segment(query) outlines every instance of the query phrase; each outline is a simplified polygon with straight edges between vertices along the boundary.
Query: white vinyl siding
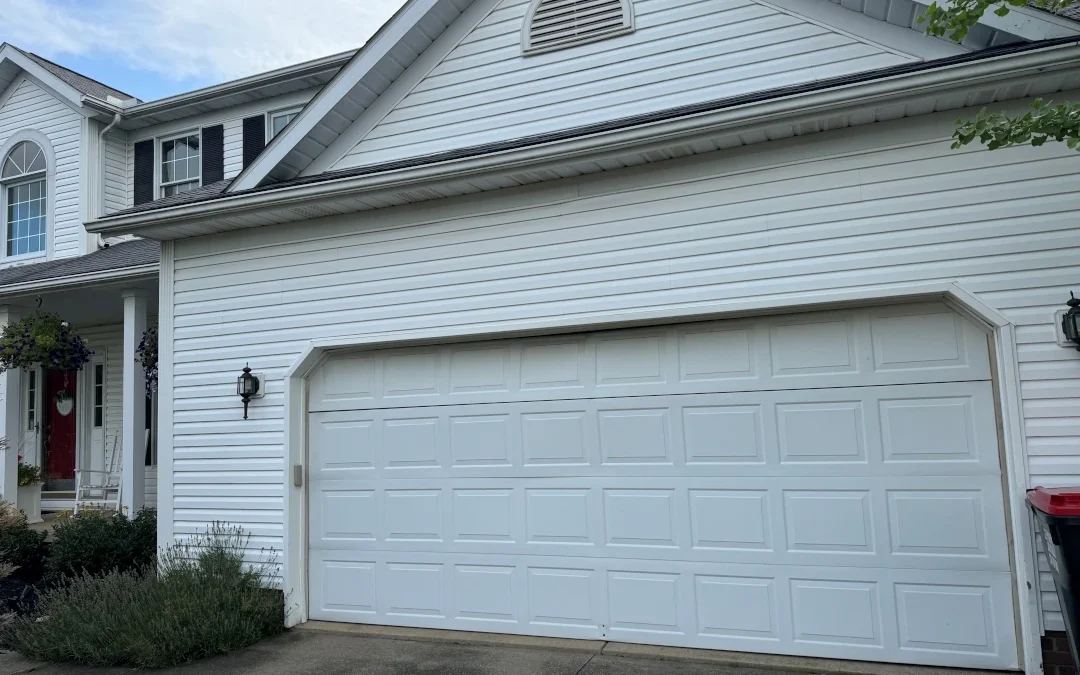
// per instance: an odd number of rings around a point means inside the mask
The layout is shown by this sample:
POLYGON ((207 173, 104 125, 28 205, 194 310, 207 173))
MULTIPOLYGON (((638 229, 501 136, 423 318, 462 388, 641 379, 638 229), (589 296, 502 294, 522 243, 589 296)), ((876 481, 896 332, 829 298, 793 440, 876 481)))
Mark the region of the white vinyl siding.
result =
MULTIPOLYGON (((109 466, 114 453, 122 453, 123 413, 123 324, 110 324, 98 326, 79 327, 81 335, 85 338, 97 357, 103 357, 105 365, 104 429, 104 457, 92 458, 90 464, 96 468, 104 468, 109 466)), ((156 506, 157 482, 156 467, 146 467, 146 506, 156 506)), ((87 379, 86 385, 92 384, 92 372, 89 366, 78 375, 87 379)), ((92 407, 87 400, 79 408, 79 414, 90 415, 92 407)), ((88 397, 92 395, 91 386, 81 387, 88 397)), ((122 465, 119 455, 114 466, 119 470, 122 465)), ((87 418, 85 428, 89 430, 93 419, 87 418)), ((142 368, 138 363, 131 363, 132 367, 142 368)))
POLYGON ((347 168, 532 135, 685 105, 904 63, 910 59, 750 0, 638 0, 634 5, 637 27, 635 33, 563 50, 522 57, 520 29, 530 0, 505 0, 334 167, 347 168))
MULTIPOLYGON (((1080 171, 1080 157, 1060 144, 995 151, 950 151, 948 140, 959 112, 953 111, 495 192, 274 227, 176 241, 173 297, 174 349, 174 502, 170 518, 178 535, 216 517, 249 527, 259 543, 281 548, 283 515, 283 374, 314 338, 618 311, 767 296, 782 310, 785 293, 932 281, 954 281, 1015 321, 1032 485, 1080 484, 1080 357, 1056 343, 1054 317, 1076 279, 1080 201, 1071 187, 1080 171), (268 376, 266 397, 252 403, 250 421, 243 422, 233 376, 247 363, 268 376)), ((1041 566, 1047 628, 1062 628, 1047 568, 1041 566)))
POLYGON ((11 134, 24 130, 35 130, 46 136, 51 143, 55 160, 48 168, 49 175, 56 177, 50 185, 56 190, 50 201, 49 227, 54 244, 53 256, 57 258, 79 255, 85 238, 81 215, 80 145, 82 117, 47 91, 28 79, 18 79, 0 109, 0 146, 11 134))
POLYGON ((242 119, 234 119, 224 122, 224 179, 230 179, 239 174, 243 167, 243 144, 242 119))
POLYGON ((122 136, 114 131, 105 136, 103 147, 104 155, 104 198, 105 212, 109 213, 127 208, 132 205, 133 195, 129 170, 126 134, 122 136))

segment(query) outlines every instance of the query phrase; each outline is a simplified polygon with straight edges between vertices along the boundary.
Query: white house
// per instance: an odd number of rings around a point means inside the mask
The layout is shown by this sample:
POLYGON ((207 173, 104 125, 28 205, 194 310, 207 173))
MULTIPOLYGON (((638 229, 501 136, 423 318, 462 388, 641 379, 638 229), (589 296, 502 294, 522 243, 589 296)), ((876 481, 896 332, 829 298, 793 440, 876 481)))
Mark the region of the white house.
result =
POLYGON ((351 52, 147 104, 31 53, 7 44, 0 46, 0 200, 5 244, 0 248, 0 321, 51 311, 76 325, 94 353, 91 362, 75 373, 12 370, 1 376, 0 437, 7 438, 9 450, 0 463, 0 496, 16 502, 17 458, 42 467, 46 476, 42 505, 46 511, 73 507, 77 474, 86 485, 101 483, 124 476, 122 499, 131 512, 156 501, 157 450, 153 408, 145 393, 142 368, 134 358, 145 329, 157 324, 159 243, 87 233, 83 222, 164 196, 233 178, 351 56, 351 52))
POLYGON ((949 148, 954 121, 990 104, 1020 111, 1036 96, 1071 97, 1080 85, 1080 24, 1027 7, 984 19, 962 45, 925 37, 914 26, 921 7, 904 0, 410 0, 235 177, 93 219, 86 229, 106 237, 135 235, 162 242, 157 321, 161 337, 157 498, 162 545, 220 519, 236 523, 282 553, 284 587, 297 607, 291 622, 311 619, 550 636, 1040 673, 1039 635, 1063 628, 1057 601, 1023 502, 1032 485, 1080 483, 1080 355, 1059 334, 1057 313, 1079 280, 1077 154, 1058 144, 996 151, 949 148), (264 379, 246 417, 235 383, 245 363, 264 379))

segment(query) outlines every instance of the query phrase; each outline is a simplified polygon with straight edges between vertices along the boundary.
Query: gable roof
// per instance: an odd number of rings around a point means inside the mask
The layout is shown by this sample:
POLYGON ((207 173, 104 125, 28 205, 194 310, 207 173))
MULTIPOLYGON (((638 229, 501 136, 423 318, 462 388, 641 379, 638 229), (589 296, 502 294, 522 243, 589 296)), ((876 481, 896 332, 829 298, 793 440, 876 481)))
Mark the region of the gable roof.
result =
MULTIPOLYGON (((370 109, 379 111, 378 118, 389 113, 387 100, 400 89, 405 93, 416 81, 402 75, 411 68, 416 71, 425 59, 429 69, 439 64, 436 43, 456 44, 465 35, 457 35, 468 22, 466 12, 482 17, 499 5, 497 0, 409 0, 309 104, 285 131, 277 136, 251 165, 245 168, 225 190, 234 194, 276 181, 287 181, 329 169, 328 157, 354 135, 353 125, 370 109), (460 18, 453 23, 454 10, 460 18)), ((860 0, 850 3, 845 0, 755 0, 758 4, 778 9, 848 34, 858 34, 859 26, 855 19, 913 35, 899 41, 914 58, 937 59, 964 50, 976 50, 1008 44, 1080 35, 1080 25, 1068 19, 1026 7, 1012 8, 1011 16, 1001 17, 987 11, 989 18, 970 32, 962 47, 944 39, 926 37, 916 20, 921 13, 919 0, 860 0), (922 45, 910 49, 918 37, 922 45)))
POLYGON ((388 20, 325 87, 312 99, 286 129, 271 141, 256 160, 239 174, 230 187, 230 191, 256 186, 266 179, 277 180, 291 178, 299 174, 349 127, 356 118, 373 103, 473 4, 473 0, 407 0, 403 6, 388 20))
POLYGON ((136 129, 193 115, 221 109, 302 90, 325 86, 356 53, 357 49, 319 58, 250 76, 147 102, 141 102, 125 107, 119 127, 123 129, 136 129))
POLYGON ((32 60, 60 79, 73 87, 82 94, 106 101, 111 97, 120 101, 139 100, 132 96, 46 59, 36 54, 21 49, 12 45, 12 47, 32 60))
MULTIPOLYGON (((227 191, 229 181, 221 181, 192 191, 111 213, 88 224, 88 231, 103 233, 125 233, 157 225, 156 219, 182 219, 186 208, 195 207, 201 215, 220 201, 250 203, 308 199, 299 192, 312 186, 327 194, 353 189, 352 183, 366 180, 377 189, 383 185, 404 186, 417 181, 405 172, 416 171, 437 177, 457 170, 455 165, 466 161, 503 162, 507 153, 520 152, 529 155, 529 161, 542 161, 548 153, 560 155, 559 144, 588 140, 592 148, 604 148, 607 137, 620 132, 631 132, 648 138, 651 127, 672 122, 694 131, 702 125, 703 116, 727 112, 753 121, 756 107, 778 102, 789 111, 804 112, 811 109, 802 99, 819 92, 842 91, 847 88, 888 83, 899 90, 904 88, 903 80, 925 74, 944 73, 936 82, 948 89, 952 84, 950 70, 991 62, 1003 72, 1010 72, 1009 60, 1045 51, 1051 54, 1039 58, 1042 63, 1059 50, 1067 50, 1066 55, 1055 58, 1063 63, 1080 59, 1078 38, 1061 38, 1034 43, 1016 43, 937 60, 915 62, 722 99, 533 136, 360 167, 334 171, 265 184, 239 191, 227 191)), ((304 206, 288 207, 302 218, 329 215, 338 211, 306 213, 304 206)), ((520 165, 513 165, 509 172, 526 172, 520 165)), ((778 113, 772 111, 770 119, 776 122, 778 113)), ((444 196, 434 191, 430 199, 444 196)), ((980 70, 979 78, 987 77, 985 71, 980 70)))

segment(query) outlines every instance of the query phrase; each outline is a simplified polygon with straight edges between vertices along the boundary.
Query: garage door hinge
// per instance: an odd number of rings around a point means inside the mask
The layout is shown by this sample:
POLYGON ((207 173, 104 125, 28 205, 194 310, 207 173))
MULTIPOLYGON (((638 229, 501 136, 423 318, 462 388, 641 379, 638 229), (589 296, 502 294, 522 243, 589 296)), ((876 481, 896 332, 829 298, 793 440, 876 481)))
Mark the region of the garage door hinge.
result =
POLYGON ((303 465, 297 464, 293 466, 293 483, 296 488, 303 487, 304 472, 303 474, 303 465))

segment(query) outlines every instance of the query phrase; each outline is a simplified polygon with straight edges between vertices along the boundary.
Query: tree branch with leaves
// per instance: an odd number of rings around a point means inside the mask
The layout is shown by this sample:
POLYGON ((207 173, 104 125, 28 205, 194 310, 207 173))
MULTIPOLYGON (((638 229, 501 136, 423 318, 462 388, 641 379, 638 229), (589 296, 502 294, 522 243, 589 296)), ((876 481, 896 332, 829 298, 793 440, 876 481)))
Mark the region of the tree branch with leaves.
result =
MULTIPOLYGON (((1050 140, 1066 143, 1069 148, 1076 149, 1080 140, 1080 105, 1071 102, 1055 103, 1036 99, 1027 112, 1021 114, 991 113, 984 108, 973 120, 957 120, 951 148, 957 149, 977 140, 991 150, 1018 145, 1041 146, 1050 140)), ((1003 18, 1015 7, 1031 6, 1055 13, 1077 4, 1079 0, 951 0, 941 3, 934 1, 918 19, 919 24, 926 24, 925 32, 930 36, 942 37, 961 42, 989 9, 1003 18)))

